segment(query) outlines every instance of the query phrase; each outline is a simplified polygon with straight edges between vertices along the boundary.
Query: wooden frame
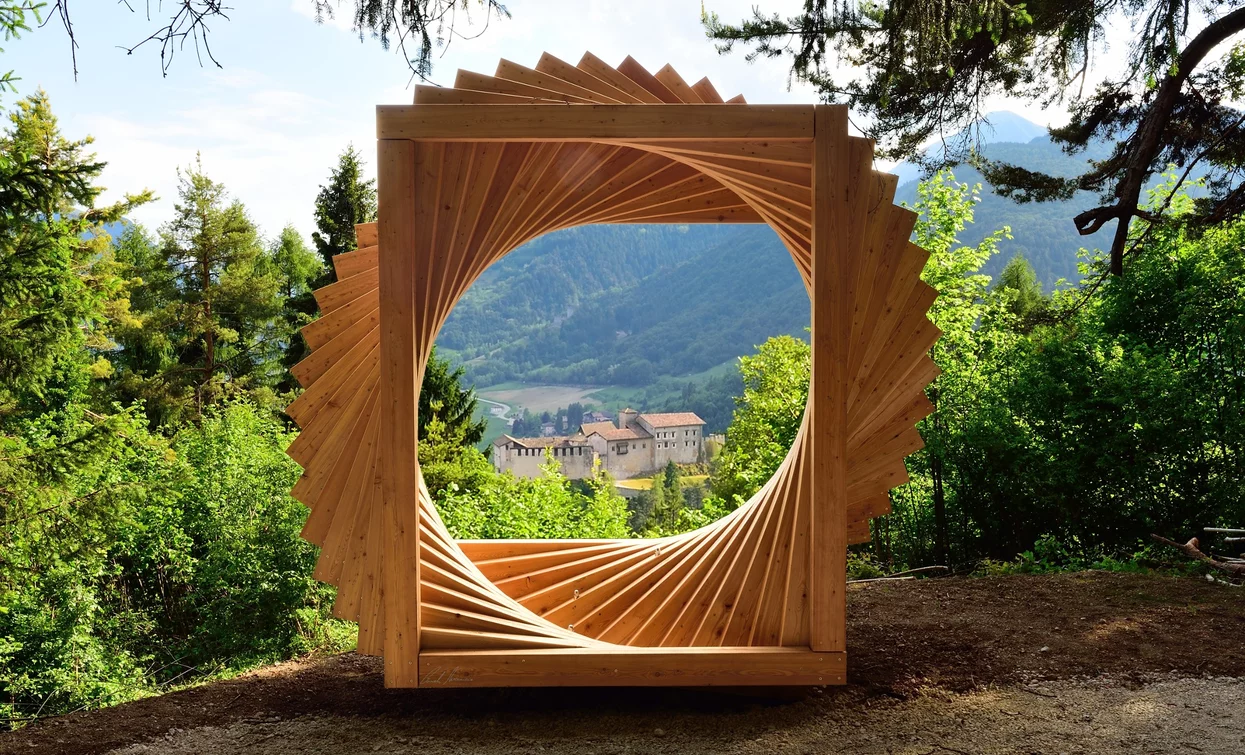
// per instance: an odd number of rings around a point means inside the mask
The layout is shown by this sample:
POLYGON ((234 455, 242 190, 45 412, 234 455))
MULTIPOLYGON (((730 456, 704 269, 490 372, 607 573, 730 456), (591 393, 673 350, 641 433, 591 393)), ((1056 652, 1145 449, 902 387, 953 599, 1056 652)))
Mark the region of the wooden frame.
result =
POLYGON ((333 611, 360 624, 359 651, 384 656, 387 686, 836 684, 846 681, 846 545, 869 540, 869 519, 889 511, 888 490, 907 480, 903 457, 922 446, 914 424, 932 410, 923 389, 937 373, 927 351, 939 334, 925 316, 935 292, 919 279, 927 254, 909 242, 915 216, 892 204, 896 178, 871 171, 872 142, 847 135, 847 110, 840 106, 749 106, 739 96, 725 103, 706 79, 689 86, 669 65, 652 75, 630 57, 615 69, 589 54, 575 66, 545 54, 534 69, 502 60, 495 77, 461 72, 453 90, 418 86, 415 105, 377 109, 380 222, 358 226, 359 249, 333 259, 339 281, 315 292, 323 316, 302 331, 313 353, 293 370, 306 390, 287 410, 303 429, 288 451, 305 469, 292 494, 312 509, 302 535, 322 548, 314 576, 339 587, 333 611), (811 296, 813 368, 808 407, 794 445, 775 476, 740 509, 702 529, 666 539, 454 541, 443 525, 423 483, 417 459, 417 393, 434 338, 457 300, 488 266, 529 239, 584 223, 768 223, 787 247, 811 296))

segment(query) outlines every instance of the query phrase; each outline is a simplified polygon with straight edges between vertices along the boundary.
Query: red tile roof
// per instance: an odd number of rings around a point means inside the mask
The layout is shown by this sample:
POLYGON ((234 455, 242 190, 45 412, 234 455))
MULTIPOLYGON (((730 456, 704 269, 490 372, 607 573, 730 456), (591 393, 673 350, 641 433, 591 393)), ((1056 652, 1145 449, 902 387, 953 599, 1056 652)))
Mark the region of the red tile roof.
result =
POLYGON ((632 427, 625 429, 620 429, 608 422, 598 422, 581 425, 581 432, 585 435, 597 434, 609 441, 636 439, 647 439, 652 437, 641 428, 632 427))
POLYGON ((638 416, 653 427, 666 427, 700 425, 706 424, 700 417, 693 412, 676 412, 674 413, 645 413, 638 416))

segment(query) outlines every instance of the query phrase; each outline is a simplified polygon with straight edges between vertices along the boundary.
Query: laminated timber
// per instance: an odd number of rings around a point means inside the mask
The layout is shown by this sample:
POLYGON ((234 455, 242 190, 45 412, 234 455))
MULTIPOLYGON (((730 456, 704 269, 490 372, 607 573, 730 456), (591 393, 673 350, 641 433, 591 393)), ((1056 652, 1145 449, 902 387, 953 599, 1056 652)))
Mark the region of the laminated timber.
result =
POLYGON ((916 217, 892 203, 897 179, 872 171, 872 142, 849 135, 845 107, 746 105, 741 96, 724 100, 707 78, 690 85, 668 65, 653 75, 630 57, 615 68, 588 53, 575 65, 545 54, 532 69, 503 59, 493 76, 460 71, 454 88, 417 87, 414 105, 377 108, 380 222, 357 226, 359 249, 333 259, 338 281, 315 292, 323 316, 302 330, 312 353, 292 371, 306 389, 288 410, 303 430, 287 451, 305 469, 292 494, 312 509, 302 535, 322 548, 314 576, 338 587, 334 612, 360 624, 360 652, 383 655, 388 686, 685 685, 835 684, 846 681, 845 565, 847 544, 869 540, 869 519, 889 512, 888 490, 906 481, 904 457, 922 446, 914 424, 932 410, 923 390, 937 372, 927 353, 939 333, 925 316, 935 293, 919 279, 927 254, 908 241, 916 217), (417 456, 417 394, 434 339, 455 303, 488 266, 522 244, 551 231, 588 223, 766 223, 776 231, 798 268, 812 302, 812 376, 808 404, 796 441, 775 475, 744 506, 701 530, 660 539, 456 541, 446 531, 424 485, 417 456))

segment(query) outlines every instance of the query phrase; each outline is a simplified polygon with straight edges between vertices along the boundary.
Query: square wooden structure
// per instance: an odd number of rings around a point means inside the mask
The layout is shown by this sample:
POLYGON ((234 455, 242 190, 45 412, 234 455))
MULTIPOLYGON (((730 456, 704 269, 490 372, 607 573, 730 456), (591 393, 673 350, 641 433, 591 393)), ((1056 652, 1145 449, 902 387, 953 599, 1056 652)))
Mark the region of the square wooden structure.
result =
POLYGON ((360 652, 384 655, 387 686, 680 685, 838 684, 846 680, 846 546, 869 540, 869 519, 889 511, 888 490, 907 480, 903 457, 922 446, 914 424, 932 410, 923 390, 937 372, 927 352, 939 333, 925 317, 935 292, 919 279, 927 255, 908 240, 916 217, 892 203, 897 178, 872 171, 872 142, 848 135, 846 107, 725 103, 706 79, 689 86, 669 65, 652 75, 630 58, 614 69, 588 53, 576 66, 545 54, 534 69, 502 60, 494 77, 460 71, 455 88, 418 87, 414 105, 377 108, 380 222, 358 227, 359 249, 334 259, 338 281, 315 292, 323 316, 302 331, 313 353, 293 370, 306 390, 287 410, 303 430, 288 452, 306 470, 292 493, 312 509, 302 536, 322 547, 315 577, 338 586, 335 614, 360 622, 360 652), (417 396, 434 338, 458 299, 488 266, 522 244, 549 231, 592 223, 767 223, 781 237, 804 281, 812 303, 812 382, 802 427, 780 470, 748 503, 708 527, 666 539, 454 541, 443 525, 422 481, 417 454, 417 396))

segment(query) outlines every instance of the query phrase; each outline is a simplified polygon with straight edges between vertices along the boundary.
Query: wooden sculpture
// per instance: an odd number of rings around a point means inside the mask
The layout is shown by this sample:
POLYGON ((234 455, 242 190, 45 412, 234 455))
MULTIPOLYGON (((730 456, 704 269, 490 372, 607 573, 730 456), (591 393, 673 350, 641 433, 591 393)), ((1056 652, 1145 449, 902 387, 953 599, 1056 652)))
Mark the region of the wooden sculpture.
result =
POLYGON ((301 331, 313 353, 293 370, 306 390, 287 410, 303 429, 288 452, 305 469, 292 494, 312 509, 302 536, 322 548, 314 576, 338 587, 334 613, 360 623, 359 651, 384 656, 387 686, 656 685, 834 684, 845 682, 845 566, 847 545, 869 540, 868 520, 889 511, 888 491, 907 480, 903 458, 923 445, 913 425, 932 410, 923 389, 938 371, 926 354, 939 333, 925 316, 936 293, 919 279, 927 255, 909 241, 915 215, 892 204, 897 178, 871 171, 872 142, 848 135, 846 108, 838 106, 757 106, 723 100, 705 78, 690 86, 669 65, 652 75, 629 57, 617 69, 588 54, 575 66, 545 54, 534 69, 502 60, 494 77, 460 71, 454 88, 417 87, 414 105, 377 108, 380 223, 358 226, 359 249, 333 259, 338 281, 315 292, 323 316, 301 331), (456 541, 446 531, 423 483, 416 452, 418 389, 435 336, 458 299, 487 267, 521 244, 554 230, 587 223, 766 223, 776 231, 796 263, 812 301, 812 382, 802 427, 780 470, 744 506, 702 530, 660 539, 456 541))

